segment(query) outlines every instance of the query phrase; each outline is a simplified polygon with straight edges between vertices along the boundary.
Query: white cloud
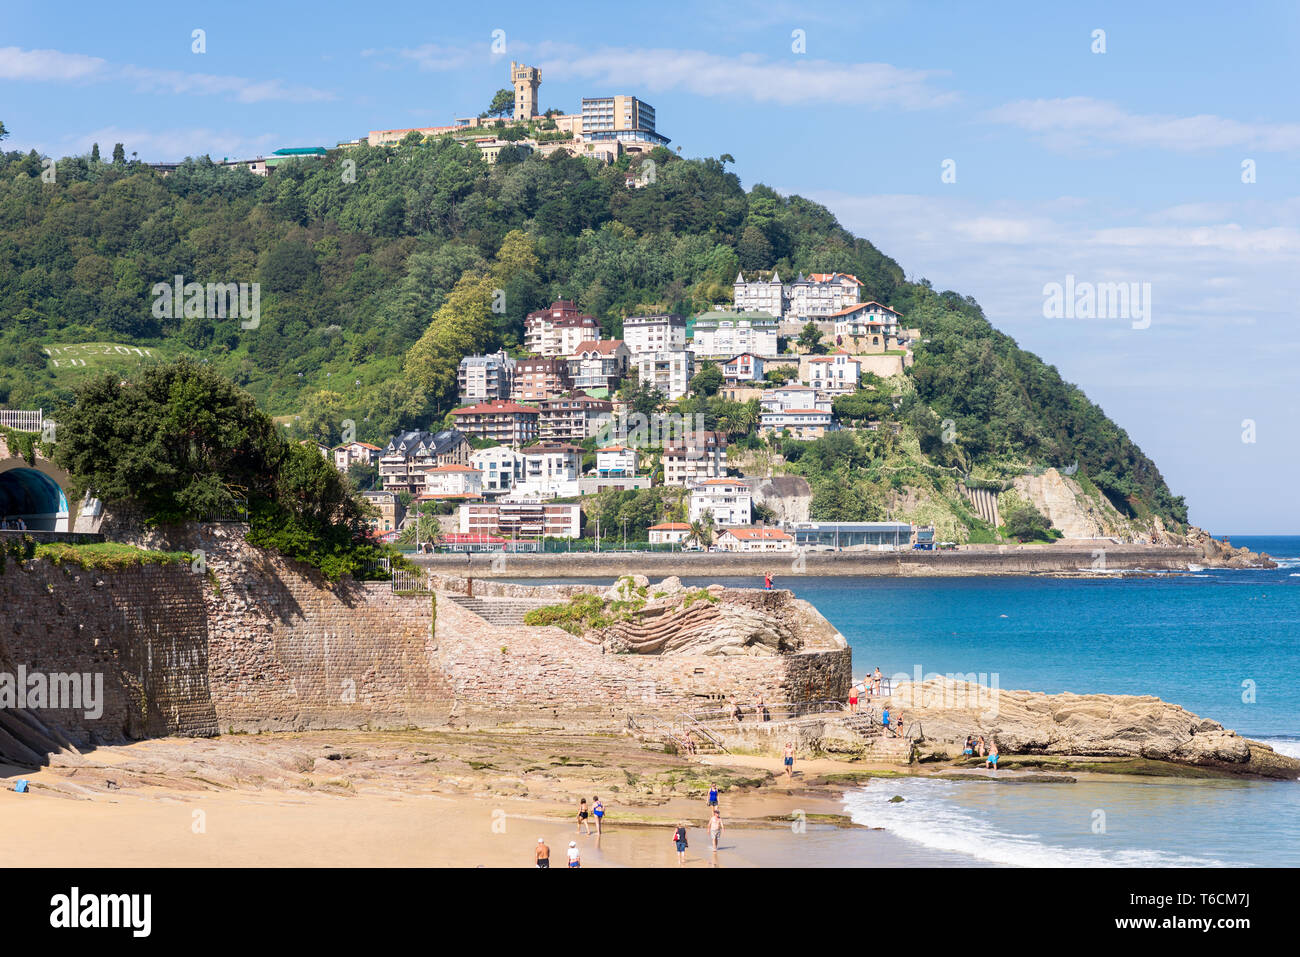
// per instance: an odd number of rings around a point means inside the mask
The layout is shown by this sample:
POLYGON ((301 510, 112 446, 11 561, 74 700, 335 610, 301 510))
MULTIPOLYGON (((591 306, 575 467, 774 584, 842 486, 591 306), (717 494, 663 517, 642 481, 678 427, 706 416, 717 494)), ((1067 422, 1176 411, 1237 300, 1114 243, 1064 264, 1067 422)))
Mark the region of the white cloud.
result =
POLYGON ((84 80, 92 82, 126 81, 143 90, 183 95, 226 96, 247 104, 267 101, 310 102, 335 99, 333 93, 305 86, 289 85, 276 78, 257 79, 142 67, 128 64, 114 65, 101 58, 53 50, 26 50, 16 47, 0 47, 0 79, 41 82, 66 82, 84 80))
POLYGON ((0 79, 27 81, 74 81, 94 77, 105 69, 107 62, 101 58, 52 50, 24 50, 18 47, 0 47, 0 79))
POLYGON ((627 86, 654 91, 683 90, 695 95, 787 104, 814 102, 846 104, 875 109, 889 107, 921 110, 955 102, 957 94, 934 87, 931 82, 943 72, 903 68, 884 63, 843 64, 793 55, 777 60, 750 54, 731 56, 695 50, 608 48, 542 62, 543 75, 594 80, 609 86, 627 86))
POLYGON ((1291 152, 1300 150, 1300 123, 1245 122, 1209 114, 1186 116, 1132 113, 1112 102, 1086 97, 1022 100, 1006 104, 985 113, 987 119, 1038 134, 1054 149, 1072 149, 1094 144, 1167 149, 1186 152, 1228 148, 1251 149, 1269 152, 1291 152))
POLYGON ((457 70, 485 57, 489 46, 486 42, 477 49, 461 45, 456 46, 431 43, 426 43, 419 46, 410 48, 396 48, 368 49, 361 51, 363 57, 376 59, 382 67, 391 68, 393 58, 412 62, 423 72, 440 72, 457 70))

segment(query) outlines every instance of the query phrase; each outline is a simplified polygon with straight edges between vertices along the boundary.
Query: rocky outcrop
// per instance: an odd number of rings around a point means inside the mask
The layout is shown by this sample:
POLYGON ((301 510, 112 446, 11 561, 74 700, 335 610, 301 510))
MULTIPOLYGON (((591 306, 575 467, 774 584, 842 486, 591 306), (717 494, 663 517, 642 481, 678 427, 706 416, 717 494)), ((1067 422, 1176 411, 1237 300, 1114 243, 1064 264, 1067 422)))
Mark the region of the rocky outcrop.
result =
POLYGON ((1090 539, 1114 537, 1124 541, 1147 541, 1150 536, 1143 530, 1137 529, 1108 502, 1102 497, 1094 498, 1086 494, 1075 479, 1062 475, 1056 468, 1048 468, 1041 475, 1023 474, 1014 480, 1014 490, 1021 497, 1031 502, 1065 538, 1090 539))
POLYGON ((1153 696, 1090 694, 1059 694, 999 689, 948 678, 934 678, 924 682, 901 682, 886 702, 905 727, 918 723, 927 741, 949 744, 949 755, 958 755, 966 735, 979 735, 996 742, 1001 753, 1144 758, 1272 777, 1300 779, 1300 761, 1276 753, 1265 745, 1246 739, 1217 723, 1153 696))
POLYGON ((621 579, 602 596, 615 610, 631 604, 620 619, 582 636, 614 653, 704 655, 787 655, 809 650, 836 650, 848 647, 846 641, 812 606, 785 590, 757 591, 712 585, 705 589, 684 589, 676 576, 652 586, 639 576, 621 579))

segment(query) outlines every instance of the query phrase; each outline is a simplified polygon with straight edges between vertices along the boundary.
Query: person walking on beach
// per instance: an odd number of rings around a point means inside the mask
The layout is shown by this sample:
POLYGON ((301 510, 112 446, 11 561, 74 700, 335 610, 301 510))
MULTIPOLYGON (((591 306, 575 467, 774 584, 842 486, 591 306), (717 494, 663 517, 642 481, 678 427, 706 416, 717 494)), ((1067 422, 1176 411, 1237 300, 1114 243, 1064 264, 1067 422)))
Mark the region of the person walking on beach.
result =
POLYGON ((591 832, 590 827, 589 814, 585 798, 580 800, 580 804, 577 816, 577 831, 580 832, 585 825, 586 832, 589 836, 591 832))
POLYGON ((550 850, 544 839, 539 837, 536 852, 536 867, 539 869, 549 869, 550 850))
POLYGON ((711 782, 707 800, 707 806, 714 809, 718 808, 718 789, 716 785, 711 782))
POLYGON ((878 667, 876 667, 873 674, 872 679, 873 694, 877 696, 881 693, 881 690, 883 677, 878 667))
POLYGON ((787 742, 784 749, 784 761, 783 759, 785 773, 788 778, 792 779, 792 772, 794 760, 794 746, 792 742, 787 742))
POLYGON ((854 684, 850 689, 848 701, 848 709, 850 713, 854 713, 857 711, 858 701, 859 685, 854 684))
POLYGON ((989 752, 985 762, 986 768, 990 768, 995 771, 997 770, 997 764, 999 755, 997 746, 995 740, 991 740, 989 746, 989 752))
POLYGON ((678 825, 674 832, 672 839, 676 849, 678 856, 679 865, 684 865, 685 861, 685 853, 688 846, 686 827, 685 822, 678 825))
POLYGON ((723 830, 723 826, 719 810, 715 805, 710 819, 709 830, 712 849, 715 853, 719 848, 719 841, 723 830))
POLYGON ((571 841, 567 850, 568 868, 581 868, 581 859, 579 850, 575 841, 571 841))
POLYGON ((605 812, 604 806, 598 796, 593 796, 592 812, 596 822, 596 832, 598 837, 602 832, 602 823, 605 812))

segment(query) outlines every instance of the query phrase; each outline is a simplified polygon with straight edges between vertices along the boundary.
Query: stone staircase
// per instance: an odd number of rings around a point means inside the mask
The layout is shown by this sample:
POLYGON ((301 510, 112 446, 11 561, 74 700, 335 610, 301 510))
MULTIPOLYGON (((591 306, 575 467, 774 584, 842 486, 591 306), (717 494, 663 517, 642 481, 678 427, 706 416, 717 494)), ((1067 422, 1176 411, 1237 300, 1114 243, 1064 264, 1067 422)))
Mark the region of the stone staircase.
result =
POLYGON ((502 626, 524 626, 524 616, 528 611, 556 604, 553 600, 502 598, 481 598, 456 595, 450 595, 452 601, 491 624, 502 626))

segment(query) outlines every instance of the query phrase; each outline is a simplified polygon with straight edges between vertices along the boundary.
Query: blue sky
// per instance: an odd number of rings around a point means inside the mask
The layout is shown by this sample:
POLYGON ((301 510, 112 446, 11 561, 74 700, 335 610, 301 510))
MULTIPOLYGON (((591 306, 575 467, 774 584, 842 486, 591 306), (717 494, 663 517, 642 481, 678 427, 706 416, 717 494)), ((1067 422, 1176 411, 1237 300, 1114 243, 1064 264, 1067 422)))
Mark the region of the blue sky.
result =
POLYGON ((389 0, 382 4, 229 3, 216 7, 170 3, 10 5, 0 29, 0 116, 12 134, 5 146, 62 155, 122 141, 145 160, 258 155, 282 146, 332 145, 374 129, 439 124, 483 110, 514 58, 542 67, 541 105, 574 111, 583 95, 632 93, 655 105, 659 127, 686 156, 733 154, 742 180, 814 197, 918 277, 977 298, 995 325, 1056 366, 1128 430, 1190 504, 1192 520, 1216 533, 1300 532, 1297 303, 1300 299, 1300 4, 1089 4, 1086 11, 1038 3, 698 4, 490 4, 479 8, 389 0), (1043 286, 1071 275, 1078 281, 1151 283, 1151 324, 1140 330, 1124 319, 1044 319, 1043 286), (194 29, 206 31, 206 53, 191 52, 194 29), (505 54, 492 54, 493 30, 504 30, 505 54), (943 161, 955 161, 956 182, 940 181, 943 161), (1094 30, 1105 30, 1105 53, 1092 53, 1094 30), (1255 161, 1255 183, 1241 181, 1245 160, 1255 161), (806 53, 792 50, 794 30, 803 30, 806 53), (1245 420, 1254 421, 1255 442, 1242 442, 1245 420))

